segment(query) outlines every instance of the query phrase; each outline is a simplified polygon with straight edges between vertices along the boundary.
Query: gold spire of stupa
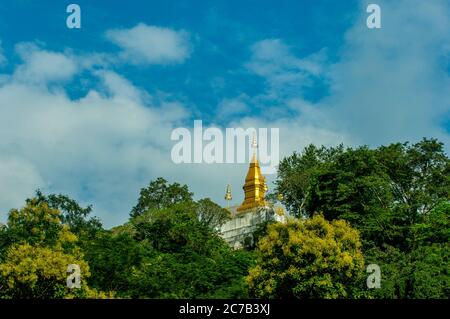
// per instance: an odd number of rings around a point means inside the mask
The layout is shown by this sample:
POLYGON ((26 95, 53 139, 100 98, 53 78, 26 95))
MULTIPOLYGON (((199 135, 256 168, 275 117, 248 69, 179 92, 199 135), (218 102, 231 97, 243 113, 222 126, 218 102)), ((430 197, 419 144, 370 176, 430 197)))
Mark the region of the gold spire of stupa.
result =
POLYGON ((256 135, 253 136, 252 146, 254 150, 253 154, 243 188, 245 194, 245 198, 242 204, 237 209, 238 212, 240 212, 254 208, 268 205, 267 204, 264 198, 265 198, 265 193, 267 190, 267 186, 265 181, 265 177, 261 174, 260 167, 257 157, 257 153, 256 150, 258 146, 256 142, 256 135))
POLYGON ((224 198, 227 202, 227 207, 228 209, 230 205, 229 205, 231 200, 232 200, 231 186, 228 184, 227 186, 226 193, 224 198))

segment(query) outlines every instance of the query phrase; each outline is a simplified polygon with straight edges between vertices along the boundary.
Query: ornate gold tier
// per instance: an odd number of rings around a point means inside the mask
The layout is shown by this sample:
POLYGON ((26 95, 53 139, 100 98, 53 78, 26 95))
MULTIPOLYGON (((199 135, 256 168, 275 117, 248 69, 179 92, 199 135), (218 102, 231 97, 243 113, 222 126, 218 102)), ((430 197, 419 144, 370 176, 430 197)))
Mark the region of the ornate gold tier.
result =
POLYGON ((267 206, 267 202, 265 200, 265 195, 267 188, 265 177, 261 173, 260 166, 255 154, 254 154, 251 162, 249 168, 245 181, 243 188, 245 194, 245 198, 242 204, 237 209, 238 212, 243 212, 250 209, 258 207, 267 206))

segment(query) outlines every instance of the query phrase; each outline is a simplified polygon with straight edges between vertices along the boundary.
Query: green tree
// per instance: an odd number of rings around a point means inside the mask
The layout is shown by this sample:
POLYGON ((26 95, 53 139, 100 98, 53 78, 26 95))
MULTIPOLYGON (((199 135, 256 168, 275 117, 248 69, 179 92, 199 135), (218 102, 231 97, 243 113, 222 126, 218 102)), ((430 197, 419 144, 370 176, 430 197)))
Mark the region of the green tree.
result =
POLYGON ((138 203, 132 209, 130 215, 132 217, 136 217, 151 209, 159 209, 166 208, 178 203, 192 201, 193 193, 190 192, 187 185, 181 185, 177 183, 169 184, 164 178, 160 177, 149 183, 148 187, 141 189, 138 203))
POLYGON ((308 203, 310 199, 314 179, 318 175, 331 163, 334 158, 343 153, 343 146, 327 148, 323 147, 319 148, 311 144, 300 153, 295 152, 290 156, 285 158, 279 163, 278 174, 276 182, 276 193, 281 194, 283 199, 283 203, 289 211, 291 215, 298 217, 304 217, 309 216, 310 212, 308 203))
POLYGON ((317 211, 322 211, 326 219, 345 219, 360 230, 365 246, 375 245, 379 247, 386 244, 405 250, 410 249, 412 225, 421 221, 424 216, 443 200, 448 200, 450 193, 450 161, 445 155, 442 142, 425 139, 413 145, 396 143, 373 150, 366 147, 345 150, 341 147, 328 149, 309 146, 300 154, 295 153, 280 163, 277 183, 277 192, 283 194, 283 201, 292 215, 310 215, 317 211))
POLYGON ((11 239, 7 230, 7 226, 3 224, 0 223, 0 263, 1 263, 3 259, 6 252, 6 250, 12 243, 11 244, 11 239))
POLYGON ((101 297, 102 295, 91 289, 84 282, 81 289, 71 289, 66 286, 67 268, 70 264, 76 264, 81 268, 82 279, 90 276, 88 264, 84 261, 82 251, 77 245, 78 238, 70 230, 69 226, 61 222, 61 214, 59 210, 50 208, 47 203, 34 198, 27 201, 26 206, 19 210, 13 208, 8 216, 7 227, 3 229, 1 238, 3 251, 3 255, 0 265, 0 298, 45 298, 101 297))
POLYGON ((139 266, 133 268, 130 278, 130 293, 131 297, 148 298, 221 298, 244 297, 248 295, 244 278, 253 261, 252 253, 244 251, 233 251, 226 243, 208 224, 201 221, 198 217, 198 204, 191 202, 185 202, 160 210, 150 210, 132 220, 132 224, 135 229, 135 239, 147 246, 149 254, 145 256, 139 266))
POLYGON ((165 209, 155 209, 147 211, 146 213, 133 219, 132 223, 135 229, 135 238, 140 241, 145 240, 153 249, 163 252, 179 252, 184 249, 188 248, 196 252, 201 253, 207 248, 208 240, 217 244, 218 236, 211 231, 207 226, 198 220, 196 212, 196 205, 193 201, 185 203, 177 204, 165 209))
POLYGON ((412 226, 411 249, 406 251, 387 245, 380 247, 374 247, 364 252, 368 263, 377 263, 381 268, 381 288, 373 290, 373 296, 381 298, 447 298, 450 294, 450 225, 450 206, 448 202, 444 202, 420 218, 422 223, 417 223, 412 226))
POLYGON ((428 245, 435 243, 445 244, 450 242, 450 202, 446 201, 438 205, 431 211, 423 215, 420 222, 413 225, 411 231, 411 241, 413 247, 428 245))
POLYGON ((50 208, 47 203, 38 201, 35 197, 34 199, 27 200, 26 206, 21 209, 12 209, 9 213, 6 227, 3 232, 2 241, 2 246, 4 249, 15 243, 28 243, 31 245, 52 246, 58 243, 61 233, 69 233, 68 225, 65 228, 61 221, 61 215, 59 210, 50 208))
POLYGON ((227 221, 231 218, 231 214, 228 210, 223 208, 209 199, 210 198, 205 198, 207 199, 202 199, 197 202, 197 213, 199 221, 210 228, 210 229, 215 230, 219 228, 227 221))
POLYGON ((358 231, 350 227, 347 222, 340 220, 329 222, 324 219, 322 215, 316 215, 309 219, 303 220, 289 220, 286 224, 274 223, 268 226, 267 235, 259 241, 256 251, 257 257, 256 266, 251 269, 247 278, 251 294, 258 298, 345 298, 359 296, 362 288, 361 283, 364 261, 358 231))
POLYGON ((91 295, 91 291, 84 283, 84 279, 90 276, 88 264, 82 259, 82 254, 68 254, 60 247, 50 247, 32 246, 28 244, 18 244, 10 247, 6 255, 4 262, 0 264, 0 298, 34 298, 41 299, 82 297, 91 295), (67 287, 66 280, 68 275, 67 268, 71 264, 76 264, 80 266, 82 277, 82 288, 78 288, 71 289, 67 287))
POLYGON ((67 224, 70 228, 72 232, 80 238, 94 238, 97 232, 102 229, 102 225, 100 221, 97 217, 89 217, 92 211, 92 206, 82 207, 73 199, 65 195, 59 194, 44 195, 40 190, 37 190, 35 199, 39 202, 45 202, 50 208, 57 209, 62 213, 60 217, 63 224, 67 224))
POLYGON ((146 258, 140 267, 134 268, 130 278, 131 290, 131 296, 135 298, 185 298, 189 299, 196 298, 248 298, 247 286, 244 278, 253 262, 253 253, 242 250, 235 251, 224 245, 208 254, 196 254, 186 250, 182 253, 166 253, 154 252, 154 256, 146 258))
POLYGON ((375 263, 379 265, 381 270, 381 287, 378 289, 374 289, 370 292, 374 297, 388 299, 403 299, 410 298, 414 299, 433 298, 440 298, 447 299, 450 294, 450 247, 448 243, 445 244, 434 244, 418 247, 410 252, 404 252, 397 248, 390 246, 386 246, 382 248, 374 247, 365 252, 365 256, 367 263, 375 263))
POLYGON ((434 244, 426 246, 417 247, 411 254, 410 261, 410 267, 407 269, 409 282, 407 286, 409 288, 406 297, 415 299, 434 298, 448 299, 450 295, 450 244, 434 244))
POLYGON ((128 233, 122 233, 114 234, 109 231, 105 231, 98 234, 97 238, 91 240, 84 246, 85 260, 89 263, 90 271, 92 275, 89 279, 90 286, 106 291, 115 291, 119 297, 128 297, 130 288, 130 276, 133 270, 140 267, 144 257, 149 254, 151 250, 141 243, 135 240, 128 233))

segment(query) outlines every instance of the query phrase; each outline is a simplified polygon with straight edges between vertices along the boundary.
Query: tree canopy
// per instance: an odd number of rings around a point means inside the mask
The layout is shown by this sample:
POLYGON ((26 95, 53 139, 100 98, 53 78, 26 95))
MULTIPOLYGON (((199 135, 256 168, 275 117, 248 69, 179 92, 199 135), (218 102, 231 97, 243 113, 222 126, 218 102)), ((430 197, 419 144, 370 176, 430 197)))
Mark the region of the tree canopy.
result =
POLYGON ((299 153, 295 152, 281 161, 271 200, 280 199, 290 214, 285 223, 265 222, 255 227, 252 238, 256 240, 235 251, 220 235, 220 227, 232 217, 229 211, 207 198, 196 201, 187 185, 169 183, 162 177, 152 181, 140 193, 127 222, 112 229, 105 229, 98 218, 91 216, 95 209, 63 194, 45 194, 38 190, 35 197, 26 200, 23 207, 10 210, 6 224, 0 224, 0 298, 300 298, 447 298, 450 294, 450 161, 445 153, 443 144, 433 139, 424 139, 416 144, 398 143, 372 148, 364 146, 354 148, 309 146, 299 153), (380 288, 369 288, 366 283, 367 276, 366 267, 370 264, 377 264, 381 271, 380 288), (67 287, 69 265, 78 265, 81 276, 81 288, 67 287))
POLYGON ((132 209, 130 215, 132 217, 138 216, 150 209, 161 209, 166 208, 178 203, 192 201, 193 193, 190 192, 187 185, 181 185, 178 183, 169 184, 168 181, 161 177, 160 177, 155 180, 150 182, 147 187, 141 189, 138 203, 132 209))
POLYGON ((90 276, 89 267, 84 258, 83 252, 77 245, 78 238, 71 231, 69 226, 62 223, 60 211, 49 207, 47 203, 36 198, 27 200, 26 206, 19 210, 15 209, 11 210, 6 227, 2 229, 0 240, 2 247, 0 269, 0 298, 40 298, 44 299, 53 298, 96 297, 107 296, 94 290, 84 283, 79 290, 74 290, 68 287, 66 283, 68 266, 75 263, 80 268, 83 281, 90 276))
POLYGON ((320 210, 327 220, 345 219, 360 231, 366 263, 375 263, 380 266, 382 275, 382 284, 380 289, 376 289, 372 292, 375 297, 392 298, 422 298, 426 296, 437 298, 445 298, 448 294, 448 269, 449 239, 450 160, 445 154, 443 144, 434 139, 424 139, 412 145, 408 143, 396 143, 374 149, 363 147, 345 149, 341 146, 333 148, 309 146, 300 153, 296 153, 284 159, 280 164, 278 177, 276 183, 277 191, 283 195, 283 202, 292 215, 310 217, 320 210))
POLYGON ((433 139, 425 139, 413 145, 397 143, 375 149, 364 147, 345 149, 341 146, 334 148, 320 148, 310 145, 301 154, 295 153, 281 161, 276 185, 277 191, 283 195, 283 202, 291 213, 296 216, 310 216, 319 211, 328 219, 346 219, 361 231, 363 240, 366 245, 375 245, 380 247, 386 243, 402 249, 408 249, 413 224, 420 222, 433 208, 450 198, 450 161, 444 152, 443 144, 433 139))
POLYGON ((247 278, 251 292, 255 297, 264 298, 337 298, 354 297, 357 291, 363 289, 360 278, 363 272, 364 260, 361 249, 361 244, 358 231, 350 227, 347 222, 340 220, 329 222, 324 219, 322 215, 316 215, 309 219, 303 220, 289 220, 286 224, 275 223, 268 226, 267 235, 260 240, 256 249, 257 259, 256 266, 251 269, 247 278))

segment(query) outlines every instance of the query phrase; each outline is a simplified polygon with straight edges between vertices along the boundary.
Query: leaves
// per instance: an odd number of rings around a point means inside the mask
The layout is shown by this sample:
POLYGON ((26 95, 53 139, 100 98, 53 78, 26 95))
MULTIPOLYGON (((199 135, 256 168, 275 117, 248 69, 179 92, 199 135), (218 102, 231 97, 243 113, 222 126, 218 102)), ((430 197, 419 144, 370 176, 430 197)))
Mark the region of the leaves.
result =
POLYGON ((215 230, 219 229, 223 224, 231 218, 231 213, 227 210, 218 205, 212 201, 208 198, 199 200, 197 203, 197 209, 196 209, 198 217, 201 223, 208 226, 210 229, 215 230))
POLYGON ((257 255, 257 265, 251 269, 247 278, 251 293, 257 298, 336 298, 351 297, 353 288, 357 285, 358 279, 362 272, 364 261, 358 232, 350 227, 345 221, 338 221, 328 222, 320 215, 315 215, 310 219, 302 220, 289 220, 286 224, 276 223, 269 225, 267 235, 260 240, 256 251, 257 255))
POLYGON ((249 298, 447 298, 450 294, 450 223, 450 162, 443 149, 443 144, 435 140, 425 139, 415 144, 397 143, 372 149, 367 147, 347 148, 340 146, 333 148, 309 146, 300 153, 294 153, 280 163, 274 198, 279 196, 292 216, 285 223, 267 222, 256 227, 253 236, 255 242, 240 250, 232 250, 219 235, 220 226, 230 218, 230 213, 209 199, 195 201, 187 185, 171 184, 159 177, 142 190, 129 222, 105 231, 99 220, 91 217, 92 206, 83 207, 67 196, 37 192, 35 198, 27 199, 24 208, 11 210, 6 225, 0 224, 0 298, 249 298), (381 267, 381 288, 368 290, 365 284, 364 260, 381 267), (71 262, 81 266, 83 281, 82 288, 71 290, 66 287, 67 267, 71 262))
POLYGON ((163 178, 159 177, 154 181, 150 182, 148 187, 141 189, 137 205, 131 210, 130 217, 136 217, 151 209, 160 209, 167 208, 175 204, 179 203, 192 201, 193 193, 189 192, 187 185, 181 185, 177 183, 170 184, 163 178))
MULTIPOLYGON (((65 195, 59 194, 58 195, 52 194, 46 196, 38 189, 36 196, 33 200, 39 202, 46 203, 50 208, 60 210, 60 218, 62 223, 69 226, 72 232, 79 237, 83 237, 93 238, 96 234, 97 231, 101 230, 102 226, 100 220, 95 217, 88 218, 88 217, 92 211, 92 205, 85 208, 82 207, 74 200, 65 195)), ((31 201, 30 199, 26 201, 31 201)))
POLYGON ((0 265, 0 298, 63 298, 102 297, 106 295, 89 288, 84 282, 81 289, 72 290, 66 287, 67 266, 74 263, 80 266, 83 278, 88 278, 90 274, 88 265, 84 259, 81 248, 77 246, 78 239, 67 224, 62 223, 61 213, 58 209, 50 208, 47 202, 36 198, 26 200, 26 206, 19 210, 15 209, 11 210, 8 218, 7 227, 2 228, 0 239, 2 257, 0 265))
POLYGON ((278 192, 283 194, 283 202, 294 216, 310 216, 320 210, 328 220, 344 218, 360 230, 366 249, 373 245, 380 247, 385 243, 403 249, 410 249, 412 224, 419 223, 424 216, 441 202, 450 198, 450 160, 444 155, 443 144, 433 139, 425 139, 413 145, 396 143, 373 150, 365 147, 343 149, 307 147, 302 154, 295 153, 281 162, 279 169, 279 175, 276 182, 278 192))
MULTIPOLYGON (((210 221, 205 224, 205 219, 199 218, 197 204, 190 202, 185 202, 160 210, 150 210, 132 220, 132 224, 135 229, 135 239, 147 247, 150 253, 145 256, 140 264, 133 268, 129 292, 133 298, 206 298, 219 297, 224 298, 245 297, 246 293, 244 278, 253 260, 247 252, 233 251, 217 233, 211 226, 210 221)), ((210 206, 212 202, 203 201, 202 203, 210 206)), ((200 216, 217 218, 213 216, 204 214, 200 216)), ((217 210, 217 206, 212 206, 212 210, 217 210)))
POLYGON ((21 244, 10 247, 6 256, 4 263, 0 264, 1 285, 3 285, 2 294, 11 298, 59 298, 70 297, 73 292, 66 286, 67 268, 69 264, 76 264, 80 266, 84 279, 90 276, 88 264, 83 260, 79 251, 75 254, 67 254, 60 248, 51 248, 21 244))

